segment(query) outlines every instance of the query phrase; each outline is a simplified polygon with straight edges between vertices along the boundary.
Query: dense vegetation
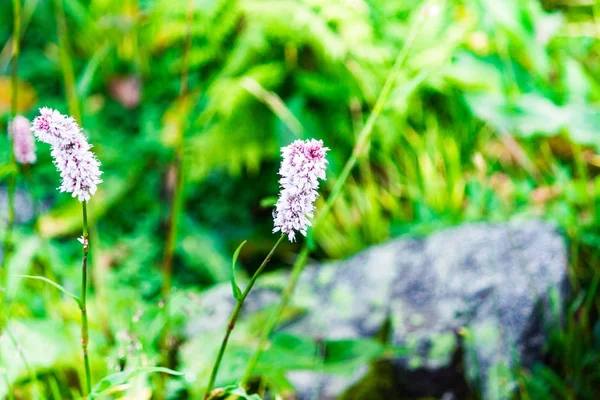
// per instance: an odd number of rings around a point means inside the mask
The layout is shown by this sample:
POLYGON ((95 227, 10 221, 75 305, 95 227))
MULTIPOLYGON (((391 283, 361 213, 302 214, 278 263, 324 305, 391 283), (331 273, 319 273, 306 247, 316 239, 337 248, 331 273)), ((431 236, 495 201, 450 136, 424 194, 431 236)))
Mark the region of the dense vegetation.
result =
MULTIPOLYGON (((383 240, 406 234, 423 234, 462 222, 544 218, 558 224, 569 241, 571 290, 564 327, 549 340, 545 365, 515 372, 516 396, 526 399, 566 398, 593 399, 600 393, 599 253, 600 147, 600 5, 584 0, 481 0, 432 2, 423 12, 420 1, 358 0, 64 0, 23 2, 21 52, 19 59, 18 112, 32 119, 44 105, 74 116, 84 126, 104 171, 103 182, 89 206, 92 244, 89 307, 93 382, 118 371, 164 364, 186 375, 167 379, 144 373, 110 382, 134 399, 167 393, 168 398, 198 398, 204 389, 221 337, 199 347, 185 344, 185 326, 203 306, 194 300, 205 289, 231 278, 231 257, 241 241, 248 240, 238 260, 238 269, 252 274, 274 243, 271 213, 278 187, 279 149, 295 139, 318 138, 330 147, 328 175, 316 207, 322 207, 344 166, 402 47, 411 41, 407 59, 352 173, 324 223, 308 237, 313 242, 312 259, 340 259, 383 240), (167 313, 163 306, 165 265, 173 265, 172 296, 167 313)), ((81 211, 79 202, 55 190, 60 183, 47 146, 39 145, 37 163, 17 174, 17 208, 35 216, 16 223, 7 292, 11 307, 3 309, 10 318, 1 342, 4 382, 0 384, 0 397, 78 399, 83 380, 77 304, 44 282, 16 278, 16 274, 43 275, 77 294, 81 278, 81 211)), ((0 111, 4 128, 10 117, 13 8, 7 0, 0 7, 0 111)), ((285 268, 293 263, 302 244, 283 243, 269 268, 285 268)), ((4 185, 13 173, 9 163, 8 139, 2 136, 0 173, 4 185)), ((256 326, 245 324, 246 354, 255 346, 256 326)), ((220 385, 228 384, 243 368, 222 375, 220 385)), ((269 376, 280 383, 285 364, 269 376)))

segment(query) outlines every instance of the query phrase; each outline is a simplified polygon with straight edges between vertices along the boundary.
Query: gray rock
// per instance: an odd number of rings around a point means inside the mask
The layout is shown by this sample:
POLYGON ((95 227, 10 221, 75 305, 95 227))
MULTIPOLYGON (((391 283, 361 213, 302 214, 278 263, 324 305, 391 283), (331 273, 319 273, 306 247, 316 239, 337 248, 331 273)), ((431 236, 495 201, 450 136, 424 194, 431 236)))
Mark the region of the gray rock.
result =
MULTIPOLYGON (((548 329, 559 322, 567 281, 567 250, 563 239, 556 229, 542 222, 533 221, 503 225, 471 224, 433 234, 425 238, 401 238, 366 250, 344 261, 306 268, 300 281, 294 299, 294 304, 307 310, 305 314, 282 325, 280 331, 321 339, 340 339, 374 337, 388 324, 391 329, 389 337, 393 345, 407 349, 403 356, 388 357, 345 377, 302 371, 289 373, 288 378, 296 387, 299 399, 331 399, 341 396, 346 399, 397 398, 400 393, 404 396, 428 396, 464 398, 468 391, 477 391, 486 399, 507 399, 515 386, 509 370, 516 365, 530 366, 540 360, 548 329), (388 383, 369 387, 374 377, 388 383), (374 396, 381 389, 381 397, 374 396)), ((222 328, 227 321, 215 321, 234 306, 230 294, 220 287, 205 297, 205 304, 214 304, 218 312, 195 319, 188 327, 189 337, 207 336, 207 326, 222 328)), ((244 316, 245 320, 276 301, 278 292, 266 285, 267 277, 261 286, 250 294, 244 316)))

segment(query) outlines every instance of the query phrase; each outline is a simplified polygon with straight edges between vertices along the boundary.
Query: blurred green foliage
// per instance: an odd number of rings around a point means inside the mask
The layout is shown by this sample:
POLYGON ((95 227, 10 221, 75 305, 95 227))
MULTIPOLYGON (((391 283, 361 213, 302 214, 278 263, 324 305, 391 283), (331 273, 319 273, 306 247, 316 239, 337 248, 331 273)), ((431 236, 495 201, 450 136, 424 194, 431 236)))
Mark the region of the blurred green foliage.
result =
MULTIPOLYGON (((590 0, 450 0, 433 2, 436 11, 422 16, 419 0, 193 0, 190 21, 185 0, 25 0, 19 92, 21 112, 33 119, 39 106, 51 106, 66 113, 79 106, 83 125, 105 170, 103 183, 90 205, 92 229, 91 355, 95 381, 118 370, 132 371, 160 364, 159 340, 165 321, 161 306, 161 262, 174 183, 172 168, 178 147, 182 148, 183 196, 175 252, 171 327, 174 337, 175 367, 195 367, 179 360, 213 358, 219 338, 190 354, 177 354, 185 323, 201 306, 192 299, 209 285, 230 280, 232 254, 242 240, 249 239, 238 261, 250 271, 273 244, 270 198, 277 195, 278 149, 296 138, 319 138, 330 148, 328 179, 321 192, 325 197, 341 170, 412 25, 420 25, 417 39, 370 141, 326 223, 315 233, 318 259, 341 258, 400 234, 422 234, 457 223, 540 217, 557 222, 570 241, 572 294, 564 327, 548 343, 547 365, 518 372, 518 397, 525 399, 594 399, 600 392, 599 254, 600 146, 600 5, 590 0), (69 66, 74 70, 76 105, 68 103, 64 82, 69 66), (58 38, 57 10, 63 10, 68 26, 62 41, 58 38), (180 96, 180 80, 189 65, 189 91, 180 96), (184 54, 187 31, 191 33, 190 53, 184 54)), ((30 369, 34 370, 47 398, 77 398, 81 380, 77 305, 42 282, 13 279, 9 284, 11 328, 31 367, 27 369, 12 343, 2 340, 5 376, 15 398, 31 398, 37 391, 30 369)), ((57 192, 58 177, 46 146, 38 146, 39 162, 19 176, 19 190, 35 198, 36 219, 17 226, 16 253, 10 264, 11 274, 40 274, 61 283, 70 293, 79 290, 79 203, 57 192)), ((10 102, 11 6, 8 0, 0 3, 0 112, 5 126, 10 102)), ((283 364, 278 370, 324 368, 302 358, 315 352, 311 343, 289 344, 293 338, 278 338, 283 344, 267 357, 283 364)), ((170 398, 195 398, 205 385, 204 379, 192 379, 199 369, 167 382, 170 398)), ((155 375, 140 373, 119 388, 129 398, 149 398, 155 375)), ((276 253, 276 267, 292 263, 298 245, 287 244, 276 253)), ((6 176, 7 140, 2 137, 0 175, 6 176)), ((380 349, 372 342, 358 358, 380 356, 380 349)), ((279 391, 286 394, 292 388, 281 378, 279 391)), ((239 326, 242 335, 251 335, 251 324, 239 326)), ((7 397, 7 386, 0 383, 0 397, 7 397)), ((353 343, 341 348, 351 353, 353 343)))

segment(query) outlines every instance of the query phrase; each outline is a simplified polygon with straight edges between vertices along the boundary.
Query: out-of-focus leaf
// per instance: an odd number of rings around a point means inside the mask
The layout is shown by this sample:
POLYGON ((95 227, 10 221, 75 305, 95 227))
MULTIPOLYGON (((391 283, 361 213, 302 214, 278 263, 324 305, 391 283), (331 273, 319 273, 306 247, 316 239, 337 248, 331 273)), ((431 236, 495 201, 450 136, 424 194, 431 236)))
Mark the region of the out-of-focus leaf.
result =
POLYGON ((564 130, 568 133, 573 141, 582 144, 600 146, 600 110, 584 104, 569 104, 562 106, 556 105, 546 98, 535 94, 522 95, 511 101, 499 95, 478 94, 466 95, 467 102, 475 114, 484 121, 488 123, 502 133, 508 133, 524 137, 528 137, 536 135, 555 135, 564 130))
POLYGON ((444 75, 447 80, 465 90, 484 90, 488 93, 499 93, 503 90, 502 76, 501 72, 495 64, 484 61, 466 52, 462 52, 457 54, 451 65, 444 70, 444 75))
POLYGON ((276 62, 254 66, 248 69, 244 75, 236 78, 223 77, 217 80, 209 89, 208 94, 211 100, 205 112, 211 116, 215 113, 226 118, 232 116, 240 108, 251 102, 259 102, 255 94, 249 91, 247 87, 249 82, 252 82, 251 87, 259 86, 263 92, 268 90, 277 88, 283 81, 286 75, 285 65, 276 62))
POLYGON ((236 282, 235 275, 235 267, 237 259, 242 248, 245 245, 246 241, 243 241, 238 247, 234 253, 232 260, 232 267, 231 282, 233 294, 234 298, 238 301, 240 301, 242 296, 242 292, 236 282))
POLYGON ((186 266, 200 274, 208 281, 221 282, 231 279, 231 265, 224 242, 219 236, 194 222, 191 218, 183 218, 180 224, 180 242, 177 249, 177 253, 182 256, 186 266))
MULTIPOLYGON (((17 111, 20 113, 26 113, 32 108, 37 101, 37 95, 33 87, 29 83, 22 81, 18 81, 18 86, 17 111)), ((11 103, 11 77, 0 76, 0 114, 8 113, 10 111, 11 103)))
POLYGON ((324 367, 327 372, 337 372, 342 373, 350 371, 363 365, 383 355, 384 351, 384 347, 379 341, 368 339, 349 339, 345 340, 325 341, 325 351, 326 355, 324 361, 324 367))
POLYGON ((97 49, 95 53, 86 66, 78 81, 77 86, 77 92, 78 96, 83 97, 87 96, 89 92, 92 81, 95 74, 98 68, 110 49, 109 44, 106 44, 101 47, 97 49))
POLYGON ((260 207, 265 208, 269 208, 274 207, 278 199, 276 196, 269 196, 271 197, 266 197, 260 200, 260 207))
POLYGON ((222 388, 216 390, 220 396, 230 394, 228 395, 233 395, 237 396, 242 399, 247 400, 262 400, 260 396, 257 394, 248 395, 246 391, 242 386, 238 384, 239 385, 233 385, 222 388))
POLYGON ((163 117, 163 127, 161 133, 161 141, 164 146, 172 148, 176 147, 181 141, 183 138, 185 127, 191 111, 194 105, 198 100, 200 93, 198 92, 193 92, 185 96, 180 98, 174 102, 172 106, 168 108, 163 117))
MULTIPOLYGON (((53 209, 39 217, 38 224, 40 235, 45 238, 51 238, 63 235, 71 234, 81 230, 82 224, 81 202, 72 199, 53 209)), ((88 204, 88 217, 89 221, 93 221, 105 214, 108 209, 118 202, 121 198, 136 182, 137 176, 142 170, 138 164, 135 170, 131 175, 129 179, 123 179, 115 178, 107 179, 99 186, 98 190, 88 204)))
POLYGON ((126 371, 118 372, 107 376, 101 379, 94 387, 89 396, 90 400, 101 394, 128 382, 131 379, 136 376, 141 374, 158 373, 164 373, 175 376, 183 376, 184 374, 168 368, 162 367, 147 367, 126 371))
POLYGON ((80 298, 77 296, 69 292, 61 285, 47 278, 42 276, 22 275, 17 275, 17 277, 22 278, 35 280, 39 280, 47 283, 54 287, 69 297, 70 297, 75 300, 79 305, 80 303, 80 298))
POLYGON ((375 340, 363 339, 333 340, 318 341, 312 338, 282 333, 275 335, 268 350, 264 352, 260 360, 259 367, 263 371, 277 370, 296 370, 300 369, 311 370, 320 370, 332 373, 346 374, 351 373, 357 368, 375 359, 383 354, 384 346, 375 340))
POLYGON ((8 285, 7 292, 9 298, 13 298, 18 291, 19 287, 19 276, 26 273, 30 267, 33 260, 41 246, 41 241, 39 237, 35 236, 20 239, 16 244, 14 252, 9 261, 8 270, 9 275, 7 285, 8 285))
POLYGON ((7 178, 13 175, 17 172, 17 169, 15 164, 14 164, 7 163, 0 166, 0 181, 2 181, 7 178))
MULTIPOLYGON (((10 383, 29 376, 28 367, 23 360, 24 357, 30 368, 34 370, 47 370, 53 368, 63 367, 78 368, 80 364, 80 355, 81 347, 71 345, 78 339, 70 334, 71 325, 63 321, 41 320, 13 320, 8 325, 20 349, 15 348, 8 335, 1 335, 0 340, 0 349, 4 362, 7 366, 7 377, 10 383), (20 350, 24 355, 20 356, 20 350)), ((6 387, 0 383, 0 398, 6 398, 6 387)))
POLYGON ((266 90, 255 80, 249 77, 245 77, 240 82, 241 86, 243 87, 251 93, 262 102, 266 104, 286 127, 297 137, 301 136, 303 132, 303 127, 293 114, 287 107, 280 97, 276 93, 266 90))

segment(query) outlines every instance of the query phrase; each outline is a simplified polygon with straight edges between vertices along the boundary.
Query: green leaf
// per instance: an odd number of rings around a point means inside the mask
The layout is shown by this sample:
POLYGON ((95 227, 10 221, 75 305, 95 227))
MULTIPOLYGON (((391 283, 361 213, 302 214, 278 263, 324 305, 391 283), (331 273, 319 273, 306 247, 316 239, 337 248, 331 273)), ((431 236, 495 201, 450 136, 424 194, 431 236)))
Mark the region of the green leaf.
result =
POLYGON ((10 164, 11 163, 7 164, 0 165, 0 181, 2 181, 7 178, 16 174, 17 170, 16 165, 10 164))
POLYGON ((306 244, 309 250, 312 251, 316 250, 317 245, 316 244, 315 238, 313 233, 313 229, 310 229, 306 237, 306 244))
POLYGON ((278 199, 276 196, 269 196, 271 197, 266 197, 260 200, 260 207, 263 208, 270 208, 275 206, 278 199))
POLYGON ((61 285, 47 278, 42 276, 24 275, 14 275, 21 278, 23 278, 36 280, 40 280, 45 282, 51 285, 59 290, 76 301, 79 305, 81 305, 79 297, 69 292, 61 285))
POLYGON ((197 223, 187 215, 183 215, 178 228, 179 234, 184 239, 180 241, 177 246, 177 253, 185 261, 185 265, 200 275, 202 279, 212 282, 225 282, 229 280, 231 272, 230 266, 231 258, 231 254, 228 250, 222 238, 213 231, 202 225, 197 223))
POLYGON ((107 43, 102 46, 98 48, 88 63, 85 69, 81 75, 78 81, 77 86, 77 90, 78 96, 83 97, 87 96, 90 90, 91 84, 95 74, 102 62, 106 57, 111 47, 107 43))
POLYGON ((260 371, 265 371, 269 375, 278 370, 310 370, 323 371, 328 373, 341 374, 351 373, 361 366, 383 355, 385 347, 375 340, 369 339, 329 340, 322 341, 309 337, 292 335, 287 333, 282 333, 274 335, 269 349, 263 353, 259 362, 260 371))
POLYGON ((17 275, 27 273, 29 270, 33 261, 39 252, 41 246, 41 242, 40 238, 36 236, 28 237, 20 237, 15 238, 15 247, 13 255, 10 258, 8 264, 8 274, 10 274, 7 284, 7 294, 12 300, 19 292, 19 284, 20 280, 17 275))
POLYGON ((183 376, 183 373, 168 368, 160 367, 146 367, 128 371, 118 372, 107 376, 102 379, 95 385, 88 398, 94 398, 98 395, 110 389, 118 386, 124 384, 137 375, 147 373, 156 373, 160 372, 176 376, 183 376))
MULTIPOLYGON (((29 381, 30 371, 38 372, 50 370, 54 371, 77 367, 81 361, 81 348, 72 345, 74 338, 72 334, 76 325, 63 321, 57 320, 33 319, 23 320, 17 319, 13 316, 7 327, 15 339, 15 343, 4 336, 0 342, 0 354, 2 354, 3 362, 0 366, 0 375, 2 368, 6 366, 6 378, 13 387, 22 387, 19 382, 23 382, 23 378, 29 381)), ((5 399, 11 398, 7 392, 7 386, 0 381, 0 398, 5 399)), ((28 391, 24 391, 26 398, 34 398, 27 395, 28 391)))
MULTIPOLYGON (((139 180, 140 176, 144 170, 145 164, 141 163, 134 166, 130 171, 125 179, 113 177, 105 180, 94 196, 93 206, 88 207, 88 218, 90 222, 97 220, 102 216, 114 205, 119 203, 128 192, 139 180)), ((77 201, 66 201, 60 205, 39 216, 38 221, 38 227, 40 234, 43 238, 52 238, 58 236, 65 235, 80 231, 81 227, 81 203, 77 201)))
POLYGON ((235 277, 235 266, 240 252, 243 246, 245 245, 246 241, 243 241, 238 247, 234 253, 232 260, 232 270, 231 279, 232 289, 234 297, 237 301, 240 301, 242 297, 242 292, 238 285, 237 285, 235 277))
POLYGON ((339 340, 326 341, 324 344, 326 355, 324 359, 325 370, 330 373, 343 373, 346 371, 351 371, 383 355, 385 348, 381 343, 371 339, 366 339, 359 338, 355 339, 339 340))
POLYGON ((231 385, 223 388, 223 392, 222 395, 235 395, 245 400, 262 400, 260 396, 256 394, 249 395, 243 387, 238 384, 234 385, 231 385))
POLYGON ((599 133, 600 119, 600 112, 595 106, 583 104, 573 104, 557 105, 547 98, 535 93, 521 94, 511 101, 498 94, 470 94, 465 96, 467 103, 475 115, 502 133, 507 133, 522 137, 530 137, 538 135, 550 136, 559 134, 563 130, 567 132, 572 140, 576 143, 600 147, 599 133))

